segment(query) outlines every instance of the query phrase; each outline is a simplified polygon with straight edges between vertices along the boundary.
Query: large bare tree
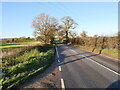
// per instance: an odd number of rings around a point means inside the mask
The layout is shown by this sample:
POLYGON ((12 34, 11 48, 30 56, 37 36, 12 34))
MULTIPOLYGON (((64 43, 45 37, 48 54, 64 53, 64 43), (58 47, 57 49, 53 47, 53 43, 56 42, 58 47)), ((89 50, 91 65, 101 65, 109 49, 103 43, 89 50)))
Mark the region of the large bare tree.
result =
POLYGON ((33 23, 32 21, 32 25, 35 29, 33 33, 34 35, 34 36, 38 37, 38 35, 41 40, 42 41, 46 44, 50 41, 54 42, 53 41, 53 40, 56 34, 58 22, 56 18, 48 15, 44 13, 41 13, 41 14, 34 18, 33 23))
POLYGON ((64 17, 60 20, 63 22, 62 29, 65 33, 66 41, 66 43, 68 43, 69 37, 68 38, 69 30, 75 29, 77 25, 77 24, 71 17, 67 16, 64 17))

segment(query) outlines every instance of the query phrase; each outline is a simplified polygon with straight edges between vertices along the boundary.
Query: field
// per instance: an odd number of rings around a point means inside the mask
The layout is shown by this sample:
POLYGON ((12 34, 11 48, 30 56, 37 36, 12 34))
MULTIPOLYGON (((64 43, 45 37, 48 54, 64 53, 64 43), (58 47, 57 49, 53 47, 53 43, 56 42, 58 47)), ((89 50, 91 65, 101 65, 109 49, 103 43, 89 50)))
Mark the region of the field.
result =
POLYGON ((40 44, 42 43, 37 41, 35 42, 26 42, 14 43, 1 44, 0 43, 0 48, 3 49, 7 48, 20 47, 29 46, 39 44, 40 44))
POLYGON ((49 46, 49 45, 47 46, 35 46, 31 48, 26 49, 25 51, 12 56, 7 57, 3 58, 2 59, 2 80, 1 78, 2 84, 2 88, 5 89, 10 88, 14 86, 19 85, 19 83, 23 82, 23 81, 36 73, 42 71, 46 68, 52 63, 54 59, 53 60, 54 54, 54 46, 49 46))
MULTIPOLYGON (((26 42, 12 43, 0 44, 1 53, 0 58, 2 59, 2 63, 0 63, 0 67, 2 68, 2 80, 1 78, 0 82, 2 82, 2 86, 0 86, 4 89, 7 89, 18 85, 22 82, 27 80, 30 77, 38 72, 44 71, 53 61, 54 53, 54 46, 50 45, 43 45, 41 46, 42 43, 37 41, 33 41, 35 42, 26 42)), ((0 75, 1 77, 1 73, 0 75)))

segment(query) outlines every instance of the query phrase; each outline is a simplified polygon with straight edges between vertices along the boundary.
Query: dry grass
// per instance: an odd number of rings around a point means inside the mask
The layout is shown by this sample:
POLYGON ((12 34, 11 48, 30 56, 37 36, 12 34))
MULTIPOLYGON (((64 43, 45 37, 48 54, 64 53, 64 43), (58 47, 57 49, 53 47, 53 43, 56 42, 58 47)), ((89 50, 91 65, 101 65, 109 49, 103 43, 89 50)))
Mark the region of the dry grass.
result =
POLYGON ((5 58, 3 57, 15 55, 26 50, 27 49, 31 47, 32 46, 27 46, 29 47, 19 47, 13 48, 1 49, 0 52, 0 58, 5 58))

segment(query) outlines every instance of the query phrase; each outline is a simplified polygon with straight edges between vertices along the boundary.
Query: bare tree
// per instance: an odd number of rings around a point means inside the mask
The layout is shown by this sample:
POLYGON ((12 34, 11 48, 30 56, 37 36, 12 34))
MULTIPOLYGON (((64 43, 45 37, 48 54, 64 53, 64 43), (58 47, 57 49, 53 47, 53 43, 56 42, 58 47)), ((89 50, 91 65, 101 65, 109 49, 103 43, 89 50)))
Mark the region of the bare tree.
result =
POLYGON ((78 23, 74 23, 76 22, 71 18, 72 17, 66 16, 61 19, 63 23, 62 28, 63 31, 65 31, 66 42, 67 44, 69 40, 68 33, 69 35, 69 30, 74 29, 76 28, 77 24, 78 23))
POLYGON ((79 35, 84 38, 87 37, 87 32, 85 31, 81 31, 83 32, 79 35))
POLYGON ((50 39, 52 41, 55 36, 55 35, 57 28, 58 23, 56 18, 50 16, 45 14, 46 13, 42 13, 36 17, 35 18, 32 23, 32 25, 35 29, 33 33, 35 37, 36 36, 40 36, 39 37, 41 40, 42 41, 46 44, 49 42, 50 39))
POLYGON ((82 31, 82 33, 80 35, 81 37, 84 41, 84 45, 88 45, 89 41, 89 39, 87 39, 87 32, 86 31, 82 31))

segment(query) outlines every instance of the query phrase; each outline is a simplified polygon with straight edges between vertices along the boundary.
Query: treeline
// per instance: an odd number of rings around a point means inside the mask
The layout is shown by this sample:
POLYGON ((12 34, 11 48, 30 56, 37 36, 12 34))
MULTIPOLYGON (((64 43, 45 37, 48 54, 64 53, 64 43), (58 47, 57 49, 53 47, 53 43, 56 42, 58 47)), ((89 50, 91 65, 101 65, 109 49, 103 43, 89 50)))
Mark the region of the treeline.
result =
POLYGON ((117 50, 119 46, 119 37, 118 37, 120 33, 118 35, 114 36, 100 36, 94 35, 93 37, 87 36, 85 32, 83 31, 81 34, 81 36, 78 36, 70 38, 69 41, 71 44, 80 44, 78 45, 93 47, 92 53, 93 52, 94 52, 95 49, 98 48, 100 49, 99 54, 101 54, 102 50, 105 49, 116 49, 117 50))
POLYGON ((26 37, 21 37, 19 38, 12 38, 0 39, 0 42, 3 44, 7 43, 20 42, 25 42, 34 41, 34 38, 26 37))

